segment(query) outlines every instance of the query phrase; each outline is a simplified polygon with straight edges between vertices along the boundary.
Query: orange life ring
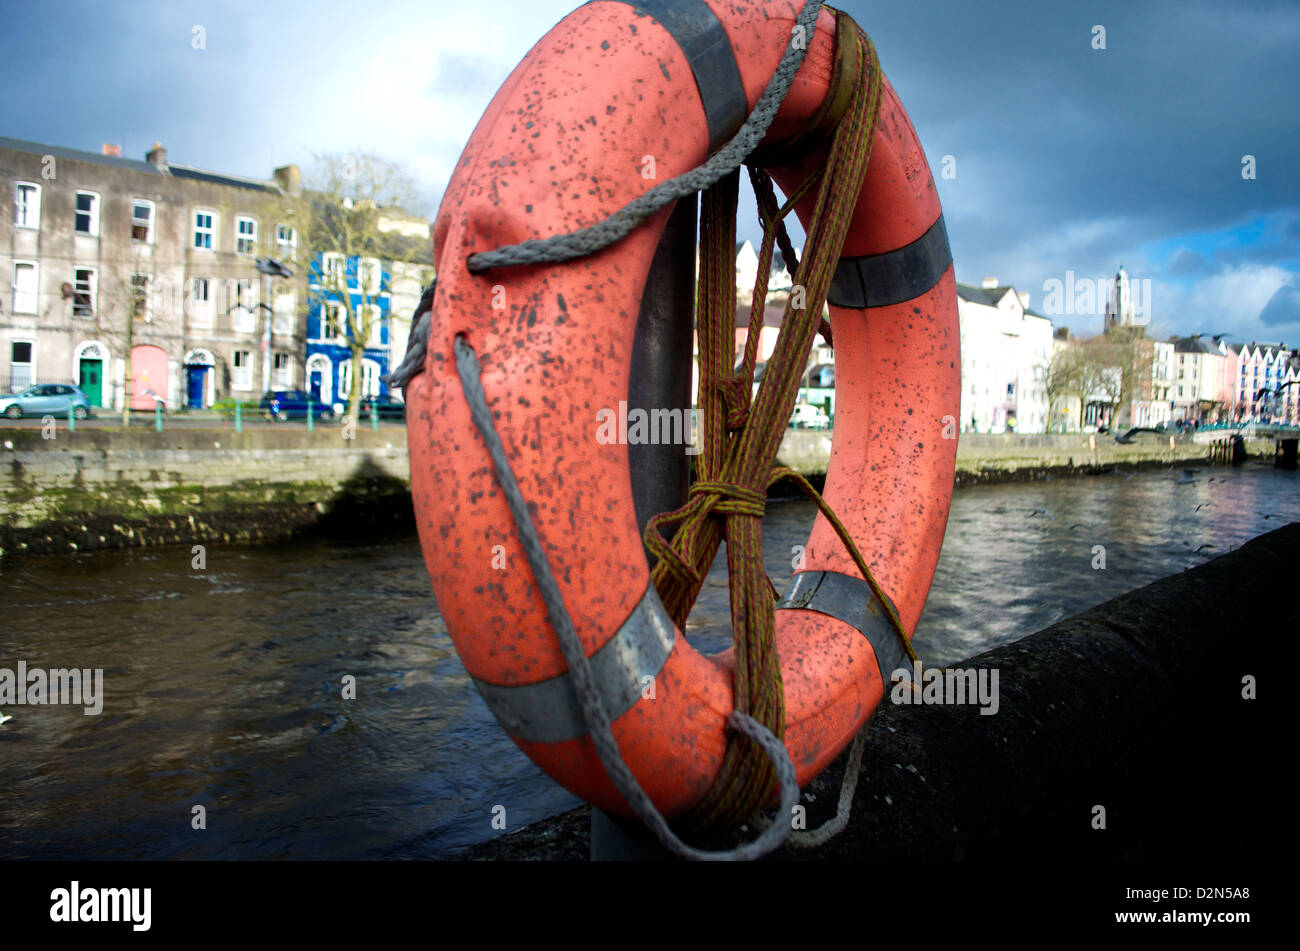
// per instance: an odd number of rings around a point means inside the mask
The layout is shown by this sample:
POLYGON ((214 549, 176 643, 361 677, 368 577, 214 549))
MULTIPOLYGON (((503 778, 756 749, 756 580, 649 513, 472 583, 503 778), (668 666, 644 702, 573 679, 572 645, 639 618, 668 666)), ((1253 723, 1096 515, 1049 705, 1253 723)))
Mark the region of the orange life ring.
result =
MULTIPOLYGON (((531 50, 493 99, 456 166, 435 222, 436 287, 424 371, 407 385, 411 478, 421 542, 439 608, 460 657, 498 720, 531 758, 567 789, 607 811, 631 816, 586 737, 567 669, 482 441, 475 431, 452 358, 455 337, 463 334, 480 354, 488 402, 601 691, 623 758, 661 813, 676 817, 700 800, 714 779, 726 746, 725 720, 734 707, 730 652, 708 658, 692 648, 666 615, 652 584, 633 506, 627 448, 596 441, 597 415, 627 399, 635 324, 646 277, 669 211, 664 210, 605 251, 565 264, 518 267, 472 276, 465 263, 472 254, 589 225, 645 192, 644 157, 654 155, 660 181, 692 169, 732 133, 757 101, 790 40, 796 5, 770 0, 596 0, 569 14, 531 50)), ((886 80, 865 183, 829 296, 836 359, 837 411, 825 496, 852 535, 910 636, 919 619, 942 544, 953 483, 960 363, 954 273, 934 181, 909 119, 886 80)), ((881 700, 903 649, 830 525, 819 515, 806 546, 804 563, 775 612, 787 712, 784 739, 802 785, 841 753, 881 700)), ((765 141, 785 146, 823 121, 837 86, 836 13, 822 8, 802 66, 765 141)), ((788 194, 825 155, 816 143, 805 156, 768 172, 788 194)))

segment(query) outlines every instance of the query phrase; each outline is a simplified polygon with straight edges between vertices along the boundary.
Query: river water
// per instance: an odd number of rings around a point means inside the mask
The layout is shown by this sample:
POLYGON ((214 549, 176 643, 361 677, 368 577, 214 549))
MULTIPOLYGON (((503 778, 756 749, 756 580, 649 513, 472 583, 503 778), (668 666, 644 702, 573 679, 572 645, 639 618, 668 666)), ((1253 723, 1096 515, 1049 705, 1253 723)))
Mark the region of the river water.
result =
MULTIPOLYGON (((495 835, 493 812, 512 830, 569 807, 577 801, 534 767, 495 724, 456 656, 432 598, 418 543, 412 538, 373 544, 318 541, 262 547, 208 547, 204 569, 195 570, 189 548, 11 559, 0 563, 0 668, 104 668, 103 712, 94 717, 68 706, 8 706, 12 720, 0 727, 0 858, 431 858, 495 835), (356 677, 356 700, 341 699, 342 678, 356 677), (206 828, 196 829, 195 806, 202 806, 206 828)), ((915 642, 923 661, 947 664, 1020 637, 1128 590, 1196 565, 1300 516, 1298 474, 1257 467, 1156 471, 958 490, 936 578, 915 642), (1103 545, 1106 568, 1093 568, 1103 545)), ((779 589, 790 579, 790 548, 803 542, 815 512, 809 502, 770 505, 764 529, 768 569, 779 589)), ((717 563, 688 625, 688 637, 702 650, 718 649, 729 640, 725 567, 717 563)))

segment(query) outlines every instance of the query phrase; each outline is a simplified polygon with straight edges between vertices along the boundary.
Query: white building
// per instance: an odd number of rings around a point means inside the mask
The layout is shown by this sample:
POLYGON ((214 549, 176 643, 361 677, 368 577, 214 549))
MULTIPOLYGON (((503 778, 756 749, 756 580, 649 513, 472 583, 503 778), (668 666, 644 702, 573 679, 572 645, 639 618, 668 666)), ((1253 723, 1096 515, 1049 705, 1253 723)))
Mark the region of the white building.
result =
POLYGON ((1052 353, 1052 327, 1049 319, 1029 309, 1029 294, 997 283, 996 278, 987 278, 979 288, 957 284, 962 363, 961 428, 963 432, 999 432, 1045 433, 1049 414, 1044 382, 1052 353))
POLYGON ((1140 395, 1148 398, 1133 401, 1132 425, 1147 428, 1154 428, 1172 421, 1172 397, 1176 380, 1175 375, 1176 352, 1174 343, 1152 340, 1153 350, 1150 390, 1140 395))

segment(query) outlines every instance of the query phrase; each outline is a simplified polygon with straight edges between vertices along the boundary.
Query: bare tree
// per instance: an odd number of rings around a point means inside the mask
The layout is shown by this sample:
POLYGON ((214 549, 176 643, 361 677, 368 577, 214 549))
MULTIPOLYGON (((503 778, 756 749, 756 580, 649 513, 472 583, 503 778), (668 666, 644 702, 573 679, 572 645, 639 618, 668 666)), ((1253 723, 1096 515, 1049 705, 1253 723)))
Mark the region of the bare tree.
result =
POLYGON ((1103 335, 1091 339, 1085 343, 1093 366, 1097 392, 1106 396, 1112 408, 1112 426, 1130 425, 1132 420, 1126 416, 1133 404, 1151 389, 1154 357, 1154 344, 1146 335, 1143 327, 1113 327, 1103 335))
POLYGON ((111 353, 122 360, 122 395, 121 422, 124 427, 130 425, 131 405, 134 395, 133 353, 135 345, 137 323, 148 321, 152 315, 156 288, 154 270, 150 261, 137 249, 127 267, 119 269, 106 286, 100 289, 100 305, 95 315, 99 330, 111 353), (120 322, 115 318, 120 310, 120 322))
MULTIPOLYGON (((394 217, 420 202, 412 177, 398 165, 372 155, 324 155, 315 155, 315 164, 307 177, 302 200, 286 211, 286 220, 294 223, 300 237, 295 263, 305 272, 310 268, 307 305, 317 308, 323 322, 338 314, 337 332, 350 351, 351 367, 347 414, 357 420, 362 396, 364 355, 383 318, 377 300, 392 291, 393 276, 386 264, 395 261, 429 264, 432 277, 431 252, 427 242, 388 226, 394 217)), ((410 315, 392 313, 389 319, 409 319, 410 315)))
POLYGON ((1048 405, 1049 421, 1049 431, 1051 418, 1060 402, 1071 397, 1079 399, 1081 406, 1088 396, 1088 373, 1085 354, 1078 343, 1068 343, 1062 347, 1055 348, 1044 369, 1044 390, 1048 405))

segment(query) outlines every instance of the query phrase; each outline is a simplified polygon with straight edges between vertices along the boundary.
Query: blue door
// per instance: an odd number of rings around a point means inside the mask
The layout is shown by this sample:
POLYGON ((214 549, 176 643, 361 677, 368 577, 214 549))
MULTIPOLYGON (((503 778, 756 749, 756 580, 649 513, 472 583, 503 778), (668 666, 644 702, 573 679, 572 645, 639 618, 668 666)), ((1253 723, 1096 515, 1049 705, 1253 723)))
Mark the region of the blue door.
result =
POLYGON ((196 409, 203 408, 206 389, 206 377, 209 367, 200 365, 191 365, 187 368, 187 404, 189 408, 196 409))
POLYGON ((323 370, 318 366, 312 369, 310 373, 309 388, 315 402, 320 403, 325 402, 320 395, 323 387, 324 377, 323 370))

